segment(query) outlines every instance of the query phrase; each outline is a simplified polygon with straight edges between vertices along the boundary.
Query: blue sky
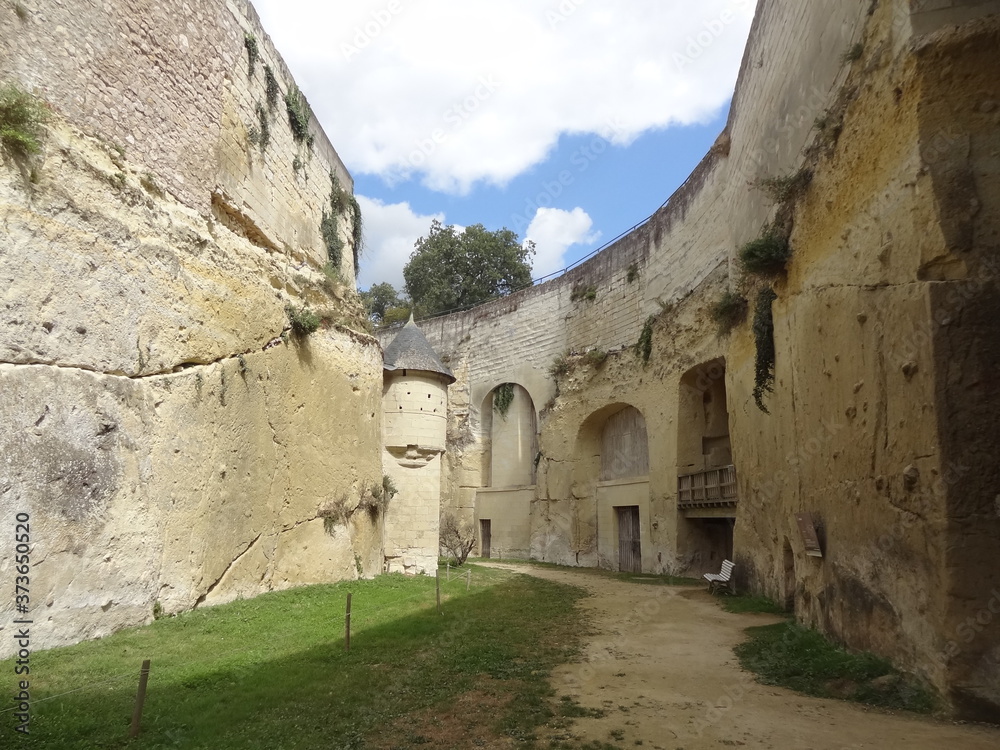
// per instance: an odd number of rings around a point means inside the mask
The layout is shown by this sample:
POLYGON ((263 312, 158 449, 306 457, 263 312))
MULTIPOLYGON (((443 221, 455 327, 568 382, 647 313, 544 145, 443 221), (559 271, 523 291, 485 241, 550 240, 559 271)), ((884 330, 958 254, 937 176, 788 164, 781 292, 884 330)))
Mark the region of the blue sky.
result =
POLYGON ((464 0, 356 0, 350 3, 313 0, 253 0, 261 19, 351 173, 365 219, 366 250, 359 279, 362 289, 384 280, 402 288, 402 270, 417 238, 426 234, 434 218, 463 227, 478 222, 493 230, 505 226, 537 243, 534 276, 549 274, 579 259, 647 217, 685 180, 724 126, 756 0, 507 0, 503 4, 464 0))

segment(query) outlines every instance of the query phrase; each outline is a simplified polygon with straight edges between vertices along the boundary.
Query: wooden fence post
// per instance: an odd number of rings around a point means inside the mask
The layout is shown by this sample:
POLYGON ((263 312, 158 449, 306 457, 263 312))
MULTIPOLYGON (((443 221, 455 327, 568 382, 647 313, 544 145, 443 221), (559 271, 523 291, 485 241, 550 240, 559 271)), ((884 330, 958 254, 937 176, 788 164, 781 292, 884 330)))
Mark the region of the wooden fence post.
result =
POLYGON ((469 591, 471 584, 471 568, 467 568, 467 591, 469 591))
POLYGON ((351 625, 352 594, 348 592, 347 597, 345 623, 345 651, 350 651, 351 625))
POLYGON ((440 586, 440 573, 439 568, 436 572, 436 590, 437 610, 440 615, 441 612, 440 586))
POLYGON ((129 734, 130 739, 138 736, 140 731, 140 727, 147 687, 148 679, 150 668, 150 660, 147 659, 142 662, 138 689, 129 734))

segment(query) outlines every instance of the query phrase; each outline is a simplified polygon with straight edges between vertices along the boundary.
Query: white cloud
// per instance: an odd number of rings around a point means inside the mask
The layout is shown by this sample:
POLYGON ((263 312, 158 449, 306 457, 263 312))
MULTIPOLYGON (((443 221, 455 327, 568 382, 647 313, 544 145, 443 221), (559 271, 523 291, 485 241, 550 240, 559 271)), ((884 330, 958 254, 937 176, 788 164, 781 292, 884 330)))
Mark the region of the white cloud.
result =
POLYGON ((600 239, 600 232, 592 232, 593 219, 581 208, 576 206, 571 212, 556 208, 540 207, 525 232, 525 241, 530 240, 536 242, 536 253, 534 257, 532 275, 536 279, 562 269, 566 266, 565 257, 566 249, 575 244, 594 244, 600 239))
POLYGON ((614 0, 507 0, 501 4, 459 0, 357 0, 347 3, 318 0, 253 0, 265 26, 282 52, 333 142, 352 171, 376 174, 392 182, 416 177, 431 189, 462 194, 479 181, 502 184, 542 161, 562 134, 599 133, 621 146, 649 129, 703 121, 711 117, 732 93, 756 0, 633 0, 625 4, 614 0))
POLYGON ((357 195, 365 222, 364 235, 365 249, 361 262, 361 271, 358 283, 360 288, 367 289, 372 283, 389 282, 400 292, 403 287, 403 270, 418 238, 427 235, 434 219, 444 222, 444 214, 421 215, 414 212, 408 203, 386 204, 376 199, 357 195))

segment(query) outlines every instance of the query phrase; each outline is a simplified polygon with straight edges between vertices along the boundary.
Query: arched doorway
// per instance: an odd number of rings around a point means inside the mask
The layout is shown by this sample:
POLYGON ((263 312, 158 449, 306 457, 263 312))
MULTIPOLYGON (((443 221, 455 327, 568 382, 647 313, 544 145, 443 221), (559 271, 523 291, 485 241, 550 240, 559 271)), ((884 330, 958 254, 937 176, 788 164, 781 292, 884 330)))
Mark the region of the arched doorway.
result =
POLYGON ((629 404, 614 404, 594 412, 581 426, 576 446, 577 472, 576 486, 581 489, 593 487, 598 566, 628 572, 639 572, 652 567, 647 555, 651 549, 649 534, 649 453, 645 419, 639 410, 629 404))
POLYGON ((481 436, 484 444, 483 469, 483 485, 476 493, 476 518, 479 535, 479 555, 485 557, 528 557, 530 553, 530 506, 534 493, 538 450, 537 417, 534 404, 528 391, 519 384, 507 382, 496 386, 485 396, 480 413, 481 436))
POLYGON ((733 560, 733 536, 736 519, 737 489, 730 439, 725 375, 726 371, 725 361, 720 358, 702 364, 690 370, 681 378, 679 393, 677 446, 678 483, 679 545, 693 572, 718 571, 724 559, 733 560))

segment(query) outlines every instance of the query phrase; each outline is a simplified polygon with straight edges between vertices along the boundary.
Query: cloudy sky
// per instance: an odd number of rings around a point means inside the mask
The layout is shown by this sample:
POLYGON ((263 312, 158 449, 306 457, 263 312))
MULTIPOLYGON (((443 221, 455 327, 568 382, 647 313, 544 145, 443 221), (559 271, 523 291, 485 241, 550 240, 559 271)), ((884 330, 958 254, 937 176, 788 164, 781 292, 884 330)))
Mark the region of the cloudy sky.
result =
POLYGON ((366 222, 366 249, 359 286, 385 281, 402 288, 402 270, 417 238, 426 234, 433 219, 462 226, 480 222, 492 230, 505 226, 537 244, 533 267, 535 278, 556 272, 642 221, 666 200, 704 155, 724 125, 756 2, 751 0, 451 0, 251 0, 352 176, 366 222))

